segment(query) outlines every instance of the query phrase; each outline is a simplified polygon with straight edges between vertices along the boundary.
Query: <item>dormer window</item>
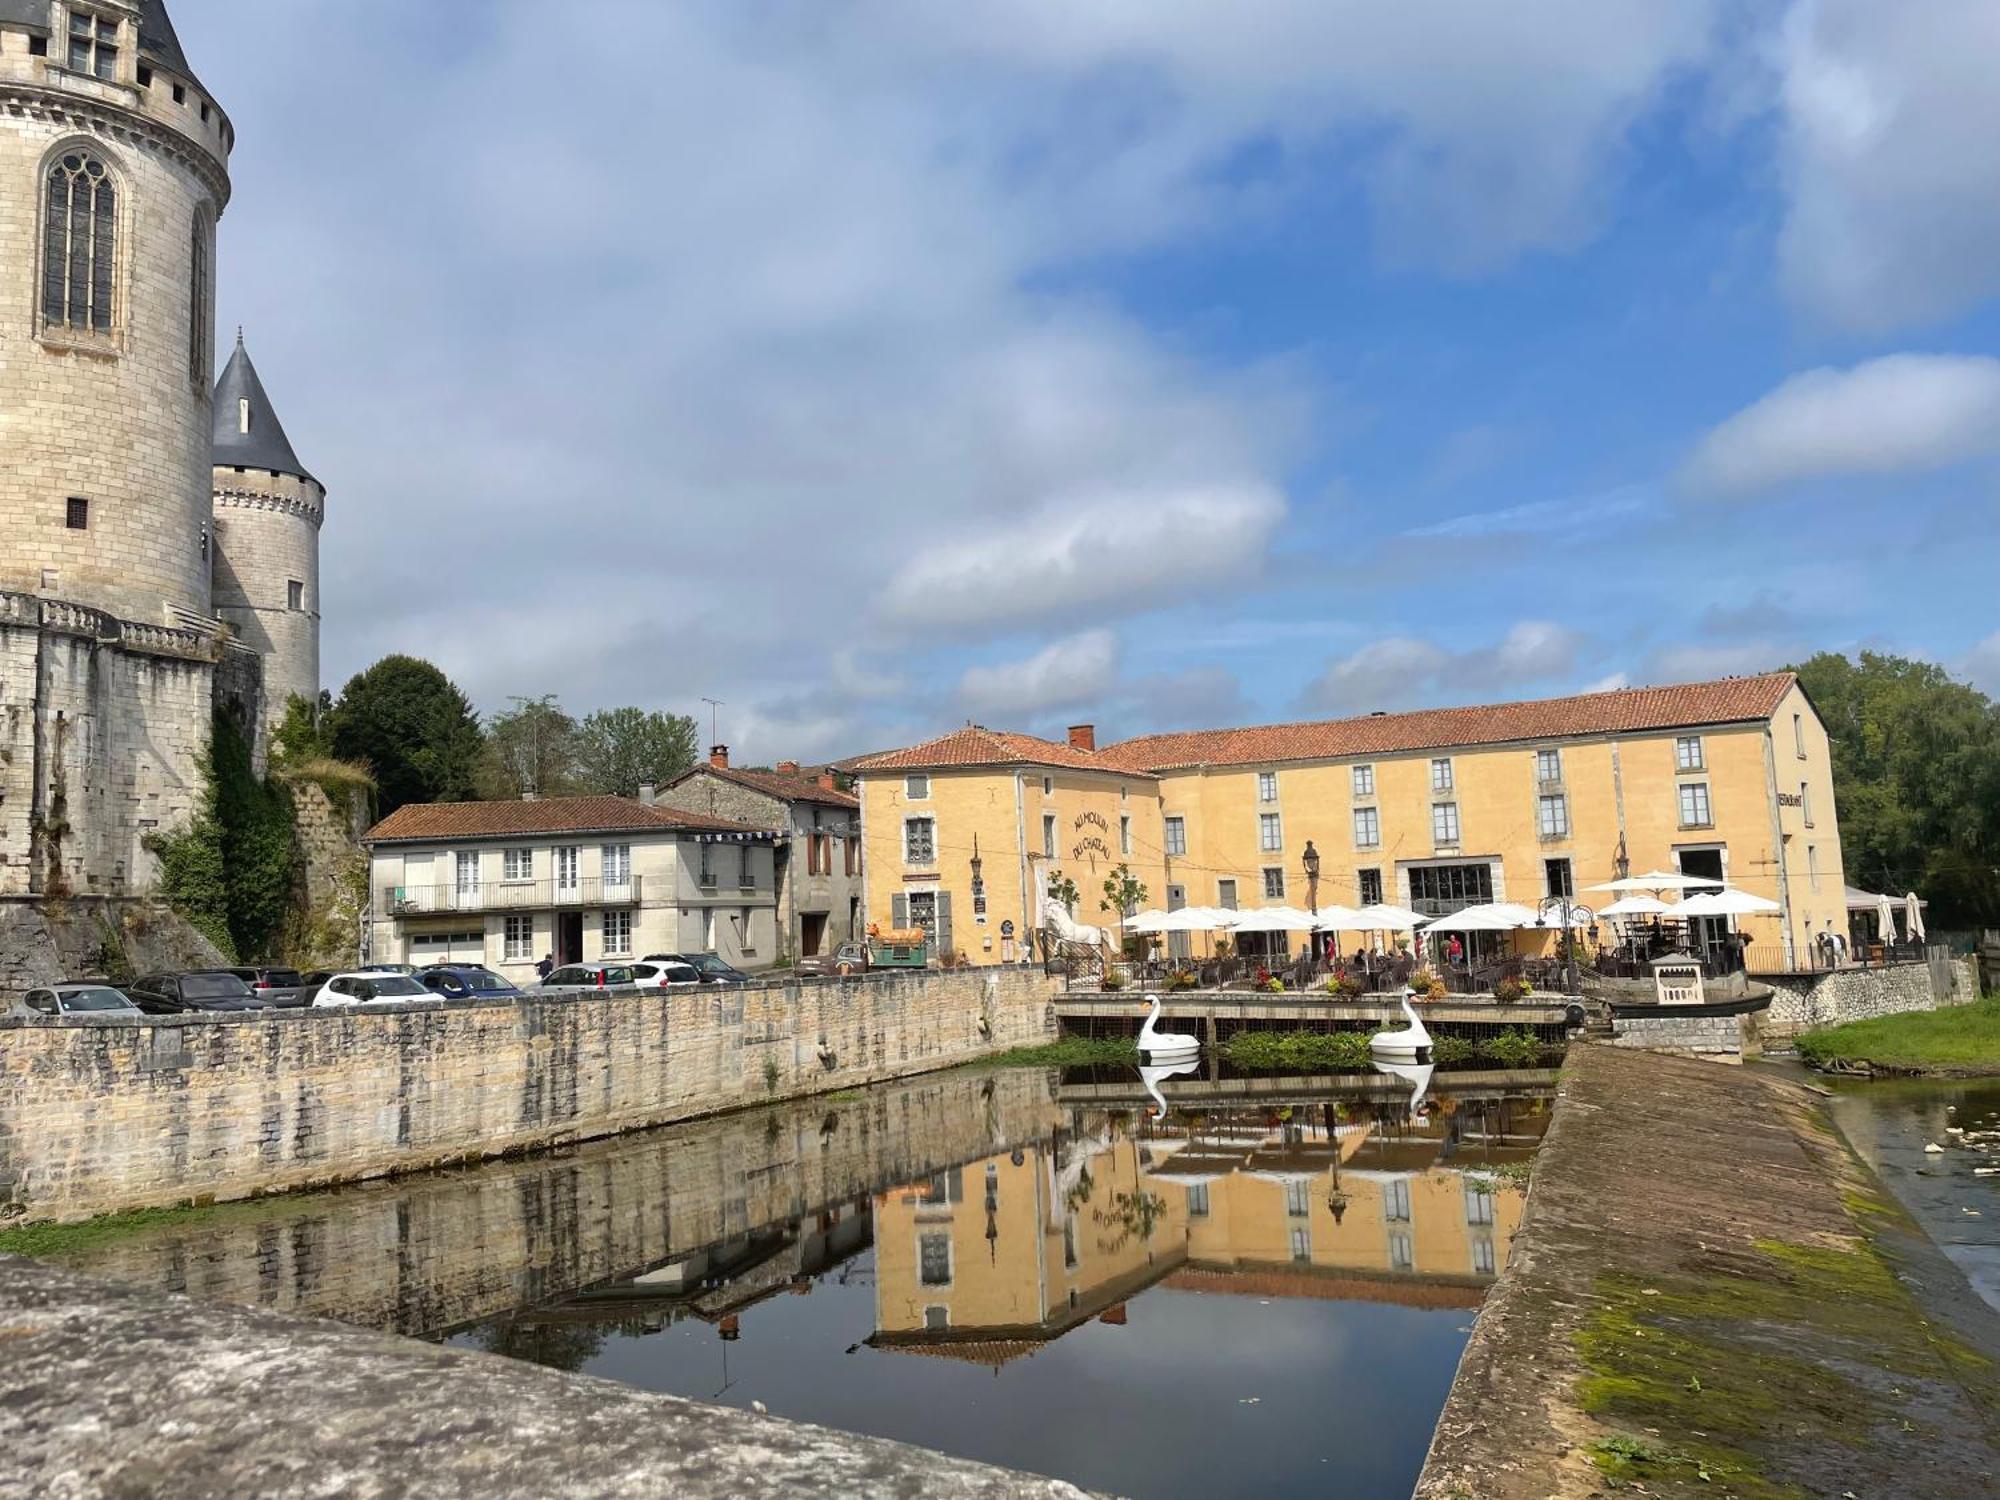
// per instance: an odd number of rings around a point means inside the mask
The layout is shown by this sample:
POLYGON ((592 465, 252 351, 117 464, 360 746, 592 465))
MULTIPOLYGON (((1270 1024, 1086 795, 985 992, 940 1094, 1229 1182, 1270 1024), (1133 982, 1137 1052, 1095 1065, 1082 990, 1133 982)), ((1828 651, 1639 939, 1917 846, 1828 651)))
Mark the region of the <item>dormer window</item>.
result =
POLYGON ((73 10, 69 16, 69 40, 68 65, 74 71, 109 80, 116 78, 119 30, 118 23, 73 10))
POLYGON ((239 433, 247 435, 251 430, 251 404, 249 398, 243 397, 238 400, 238 413, 239 433))

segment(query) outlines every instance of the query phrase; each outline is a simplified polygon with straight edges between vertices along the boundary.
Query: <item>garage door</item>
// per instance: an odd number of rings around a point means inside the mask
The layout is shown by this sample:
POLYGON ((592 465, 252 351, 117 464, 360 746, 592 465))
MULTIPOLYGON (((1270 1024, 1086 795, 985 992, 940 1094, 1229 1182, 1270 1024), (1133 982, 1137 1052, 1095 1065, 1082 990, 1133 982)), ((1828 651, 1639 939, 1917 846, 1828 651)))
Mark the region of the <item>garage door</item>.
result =
POLYGON ((484 964, 485 958, 485 940, 483 932, 415 933, 410 940, 410 962, 418 967, 446 963, 484 964))

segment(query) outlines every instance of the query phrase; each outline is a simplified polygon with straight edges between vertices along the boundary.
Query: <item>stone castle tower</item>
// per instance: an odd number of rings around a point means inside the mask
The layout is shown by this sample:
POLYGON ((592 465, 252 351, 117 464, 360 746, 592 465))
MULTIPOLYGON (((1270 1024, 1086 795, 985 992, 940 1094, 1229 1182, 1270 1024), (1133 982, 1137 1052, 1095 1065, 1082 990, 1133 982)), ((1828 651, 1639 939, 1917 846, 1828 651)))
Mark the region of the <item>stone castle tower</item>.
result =
POLYGON ((319 692, 319 533, 324 513, 325 489, 300 465, 238 332, 237 344, 215 390, 212 458, 214 535, 213 606, 217 616, 233 627, 239 640, 262 656, 264 718, 275 724, 294 693, 313 701, 319 692))
POLYGON ((221 411, 213 394, 215 226, 230 197, 231 122, 191 69, 162 0, 0 0, 0 895, 143 894, 156 873, 148 835, 183 825, 199 802, 214 709, 231 710, 252 734, 284 704, 263 690, 266 652, 280 692, 316 690, 318 484, 300 468, 240 347, 223 379, 233 410, 221 411))

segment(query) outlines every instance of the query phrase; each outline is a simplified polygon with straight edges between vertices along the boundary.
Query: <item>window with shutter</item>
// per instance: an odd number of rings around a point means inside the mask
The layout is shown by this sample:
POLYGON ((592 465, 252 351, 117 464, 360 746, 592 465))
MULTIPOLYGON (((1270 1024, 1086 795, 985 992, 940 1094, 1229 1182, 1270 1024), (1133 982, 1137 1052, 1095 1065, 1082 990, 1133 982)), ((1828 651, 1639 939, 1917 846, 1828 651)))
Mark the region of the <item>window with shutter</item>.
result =
POLYGON ((936 896, 936 930, 938 951, 942 954, 949 954, 956 951, 953 944, 952 927, 951 898, 949 893, 941 891, 936 896))
POLYGON ((898 929, 906 929, 909 925, 909 904, 907 894, 895 892, 892 896, 892 926, 898 929))

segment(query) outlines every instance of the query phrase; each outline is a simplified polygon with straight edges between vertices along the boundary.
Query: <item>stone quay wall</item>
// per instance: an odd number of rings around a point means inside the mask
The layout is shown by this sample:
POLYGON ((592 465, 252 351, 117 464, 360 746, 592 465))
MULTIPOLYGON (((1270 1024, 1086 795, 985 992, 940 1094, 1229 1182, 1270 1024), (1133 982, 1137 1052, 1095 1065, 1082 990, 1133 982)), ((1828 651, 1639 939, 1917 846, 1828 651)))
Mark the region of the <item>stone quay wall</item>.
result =
POLYGON ((104 1021, 0 1019, 0 1215, 63 1221, 141 1207, 251 1197, 553 1146, 938 1069, 1052 1035, 1052 981, 1035 969, 988 969, 870 976, 853 981, 570 997, 538 994, 505 1004, 428 1002, 351 1011, 281 1011, 104 1021))
POLYGON ((1740 1063, 1745 1053, 1757 1050, 1758 1028, 1756 1015, 1729 1013, 1720 1014, 1651 1016, 1626 1012, 1617 1016, 1611 1046, 1668 1052, 1740 1063))
POLYGON ((813 1216, 925 1178, 975 1158, 1046 1140, 1069 1114, 1053 1100, 1047 1069, 948 1072, 873 1089, 855 1098, 799 1100, 583 1145, 572 1151, 497 1162, 477 1171, 428 1173, 338 1190, 234 1204, 83 1243, 61 1258, 66 1267, 123 1284, 430 1338, 556 1301, 608 1280, 631 1277, 721 1241, 782 1226, 808 1229, 813 1216))
POLYGON ((1940 957, 1936 960, 1895 962, 1879 967, 1842 969, 1813 973, 1758 974, 1757 981, 1771 986, 1775 993, 1763 1027, 1766 1039, 1788 1038, 1803 1030, 1904 1012, 1929 1010, 1978 999, 1979 985, 1976 959, 1940 957))

